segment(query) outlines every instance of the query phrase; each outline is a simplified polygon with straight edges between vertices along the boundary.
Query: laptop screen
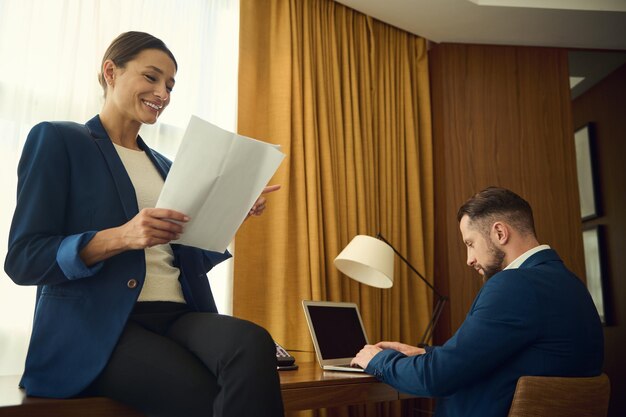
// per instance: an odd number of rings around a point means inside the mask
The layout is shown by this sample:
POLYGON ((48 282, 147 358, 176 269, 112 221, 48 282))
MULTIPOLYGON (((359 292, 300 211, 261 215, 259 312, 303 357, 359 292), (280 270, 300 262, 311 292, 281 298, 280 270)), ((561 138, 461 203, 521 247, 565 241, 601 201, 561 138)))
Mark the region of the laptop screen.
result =
POLYGON ((348 306, 318 305, 307 305, 310 320, 319 348, 321 356, 324 360, 354 357, 367 343, 366 339, 357 310, 356 305, 348 306))

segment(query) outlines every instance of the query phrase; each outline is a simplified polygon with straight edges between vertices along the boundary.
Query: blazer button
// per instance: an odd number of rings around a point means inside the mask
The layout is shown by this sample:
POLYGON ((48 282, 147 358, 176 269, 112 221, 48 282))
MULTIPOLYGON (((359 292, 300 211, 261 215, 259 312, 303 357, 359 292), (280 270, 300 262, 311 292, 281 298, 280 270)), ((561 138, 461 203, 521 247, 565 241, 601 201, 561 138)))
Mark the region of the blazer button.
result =
POLYGON ((128 288, 132 289, 136 288, 138 284, 136 279, 130 279, 129 281, 128 279, 127 286, 128 288))

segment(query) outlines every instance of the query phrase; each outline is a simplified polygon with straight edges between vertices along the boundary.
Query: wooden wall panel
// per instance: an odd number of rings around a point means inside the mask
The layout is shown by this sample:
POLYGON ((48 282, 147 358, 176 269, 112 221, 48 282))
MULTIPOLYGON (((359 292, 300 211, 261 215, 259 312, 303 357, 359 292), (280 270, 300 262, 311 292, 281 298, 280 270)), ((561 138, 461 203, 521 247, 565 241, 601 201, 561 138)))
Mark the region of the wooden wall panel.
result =
POLYGON ((626 170, 623 165, 626 152, 626 124, 624 120, 626 113, 626 65, 623 65, 574 101, 572 106, 574 126, 575 130, 589 123, 595 123, 595 143, 600 209, 600 217, 585 222, 585 227, 602 226, 604 230, 605 277, 608 284, 606 288, 608 323, 605 329, 605 371, 611 380, 612 394, 609 409, 609 417, 626 416, 626 396, 616 393, 626 393, 626 357, 623 350, 626 345, 626 270, 626 216, 626 170))
POLYGON ((581 230, 568 80, 567 54, 564 50, 548 48, 445 44, 438 44, 429 53, 435 162, 435 179, 436 237, 435 248, 437 286, 450 295, 449 309, 437 334, 439 341, 445 340, 462 322, 481 284, 481 278, 465 264, 466 252, 461 240, 456 217, 457 208, 474 193, 490 185, 507 187, 525 197, 533 207, 539 240, 555 248, 570 268, 584 279, 581 230))

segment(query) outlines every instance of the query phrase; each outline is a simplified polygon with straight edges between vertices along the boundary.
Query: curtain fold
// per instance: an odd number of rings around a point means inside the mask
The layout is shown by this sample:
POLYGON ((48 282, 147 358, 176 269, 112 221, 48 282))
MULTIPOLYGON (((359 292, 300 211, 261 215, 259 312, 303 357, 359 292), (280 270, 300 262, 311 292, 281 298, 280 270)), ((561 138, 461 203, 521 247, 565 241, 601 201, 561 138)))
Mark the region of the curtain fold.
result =
POLYGON ((359 284, 340 274, 333 264, 334 258, 356 234, 376 235, 378 231, 432 282, 434 263, 433 167, 427 50, 425 40, 375 20, 330 0, 240 0, 240 63, 238 97, 238 133, 280 145, 287 156, 271 183, 282 183, 282 190, 268 196, 268 209, 264 216, 246 221, 236 237, 234 292, 234 315, 262 324, 286 349, 312 351, 312 345, 300 303, 304 299, 358 302, 370 341, 395 340, 417 344, 431 316, 433 297, 429 289, 396 257, 394 287, 385 291, 359 284))

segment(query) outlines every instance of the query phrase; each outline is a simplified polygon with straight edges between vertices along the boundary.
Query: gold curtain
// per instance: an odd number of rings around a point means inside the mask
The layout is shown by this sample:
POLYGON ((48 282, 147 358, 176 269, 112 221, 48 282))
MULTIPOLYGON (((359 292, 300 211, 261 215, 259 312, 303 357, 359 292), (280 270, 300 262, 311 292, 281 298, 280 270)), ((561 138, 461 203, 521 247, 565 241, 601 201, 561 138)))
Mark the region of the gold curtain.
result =
POLYGON ((432 293, 398 258, 395 265, 396 279, 392 289, 382 290, 361 285, 339 273, 333 265, 334 258, 356 234, 376 235, 379 231, 419 270, 432 279, 434 261, 433 244, 434 210, 431 124, 426 40, 375 20, 330 0, 241 0, 238 117, 238 130, 241 134, 279 145, 287 156, 271 183, 283 184, 281 190, 268 195, 268 208, 262 217, 247 220, 237 234, 235 242, 234 315, 261 324, 287 349, 313 351, 301 305, 303 299, 353 301, 359 305, 370 341, 397 340, 414 344, 419 341, 432 312, 432 293))

